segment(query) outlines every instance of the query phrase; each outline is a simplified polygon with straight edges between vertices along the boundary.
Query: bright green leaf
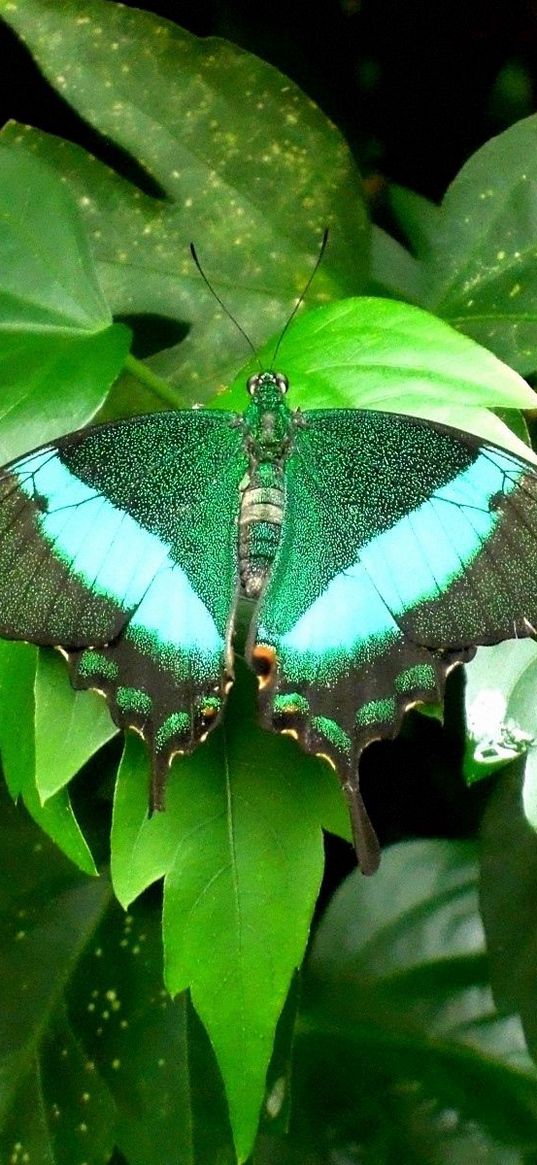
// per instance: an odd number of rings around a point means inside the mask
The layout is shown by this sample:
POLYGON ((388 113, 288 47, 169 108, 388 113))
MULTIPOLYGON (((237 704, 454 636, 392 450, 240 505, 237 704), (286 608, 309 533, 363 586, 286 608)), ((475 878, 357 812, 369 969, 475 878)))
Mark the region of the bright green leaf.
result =
POLYGON ((217 733, 191 757, 176 761, 168 786, 166 813, 147 818, 147 768, 139 743, 129 740, 117 787, 113 831, 113 873, 116 892, 124 903, 165 872, 164 933, 167 983, 172 995, 189 987, 193 1002, 210 1036, 225 1083, 239 1160, 245 1160, 254 1139, 275 1028, 295 968, 301 963, 323 869, 322 825, 348 834, 344 802, 328 766, 304 756, 293 742, 264 732, 252 722, 250 705, 241 689, 230 697, 224 731, 217 733))
POLYGON ((10 794, 14 800, 21 796, 28 811, 36 822, 80 869, 94 875, 96 871, 91 853, 73 813, 68 794, 64 789, 43 804, 36 786, 35 764, 36 746, 34 729, 35 715, 35 688, 38 651, 32 645, 2 641, 0 643, 0 695, 3 711, 0 720, 0 748, 3 769, 10 794))
MULTIPOLYGON (((277 357, 278 366, 288 374, 295 403, 302 407, 347 406, 384 409, 429 417, 498 442, 531 459, 533 454, 488 408, 533 409, 536 395, 521 377, 486 350, 420 308, 377 298, 354 298, 311 311, 300 317, 284 336, 277 357)), ((244 395, 245 376, 254 368, 253 364, 243 371, 230 391, 213 403, 227 407, 239 407, 244 395)), ((272 353, 269 345, 259 356, 270 367, 272 353)))
POLYGON ((77 429, 92 419, 106 397, 112 383, 121 370, 128 350, 130 334, 126 328, 116 324, 92 336, 38 336, 19 333, 2 337, 0 324, 0 352, 2 360, 2 384, 0 392, 0 461, 4 463, 41 443, 77 429))
POLYGON ((112 721, 105 701, 98 693, 91 691, 74 691, 70 684, 65 662, 53 652, 41 651, 39 655, 35 681, 35 781, 41 797, 45 801, 65 786, 99 748, 118 732, 112 721))

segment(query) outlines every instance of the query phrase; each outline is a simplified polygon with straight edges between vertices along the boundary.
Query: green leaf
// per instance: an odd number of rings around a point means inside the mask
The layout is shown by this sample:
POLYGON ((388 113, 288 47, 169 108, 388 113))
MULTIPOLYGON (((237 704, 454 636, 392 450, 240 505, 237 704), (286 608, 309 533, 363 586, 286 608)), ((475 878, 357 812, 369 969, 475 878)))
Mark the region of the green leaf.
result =
POLYGON ((388 197, 398 225, 408 241, 411 251, 384 230, 376 226, 372 227, 371 244, 371 267, 372 285, 371 290, 374 294, 387 295, 425 306, 427 299, 427 275, 423 260, 427 259, 434 247, 441 222, 441 210, 435 204, 412 191, 394 184, 388 188, 388 197))
POLYGON ((525 1051, 517 1018, 498 1017, 492 1006, 477 895, 477 869, 472 845, 443 842, 416 842, 397 845, 386 853, 377 877, 366 881, 355 871, 335 893, 313 942, 304 989, 304 1008, 297 1045, 299 1098, 309 1104, 301 1119, 315 1145, 330 1148, 333 1158, 356 1144, 361 1146, 360 1160, 452 1160, 439 1154, 436 1140, 464 1138, 474 1126, 508 1146, 537 1145, 537 1077, 525 1051), (431 1148, 427 1156, 419 1140, 426 1115, 431 1148))
POLYGON ((490 349, 521 373, 533 372, 536 366, 537 326, 536 226, 537 222, 537 115, 532 115, 489 141, 469 159, 448 189, 441 208, 432 208, 410 192, 398 192, 393 206, 423 262, 421 303, 490 349))
POLYGON ((0 459, 4 461, 43 440, 78 427, 91 418, 102 403, 113 380, 120 371, 128 351, 130 334, 123 325, 114 325, 97 278, 85 231, 72 194, 54 171, 42 161, 4 142, 0 142, 0 355, 2 359, 2 397, 0 403, 0 459))
POLYGON ((480 900, 486 935, 492 984, 497 1004, 504 1013, 515 1010, 520 1014, 531 1054, 537 1061, 537 987, 535 973, 537 957, 537 925, 535 907, 537 896, 537 837, 525 818, 521 797, 522 764, 512 765, 502 774, 488 802, 481 829, 481 861, 480 900))
POLYGON ((0 276, 0 317, 3 330, 21 332, 98 332, 112 324, 111 315, 97 279, 85 231, 72 195, 50 167, 29 153, 25 153, 3 141, 0 146, 0 252, 10 260, 2 265, 0 276))
POLYGON ((68 793, 64 790, 58 792, 43 804, 36 785, 35 768, 36 743, 34 733, 35 707, 35 689, 38 652, 32 645, 0 641, 0 694, 3 712, 0 721, 0 749, 5 777, 11 795, 14 800, 21 796, 28 811, 36 822, 80 869, 89 874, 96 874, 96 868, 90 851, 72 810, 68 793))
MULTIPOLYGON (((77 1036, 108 1090, 116 1109, 115 1129, 117 1146, 130 1165, 169 1165, 171 1145, 175 1160, 182 1165, 194 1165, 194 1121, 191 1092, 195 1078, 190 1070, 189 1057, 195 1038, 190 1034, 187 999, 172 1001, 162 987, 162 945, 159 902, 146 900, 124 915, 116 905, 111 905, 96 931, 86 958, 77 964, 69 989, 69 1004, 76 1018, 77 1036)), ((210 1124, 212 1115, 208 1104, 203 1110, 203 1119, 210 1124)))
POLYGON ((104 698, 94 691, 74 691, 70 684, 65 662, 53 651, 40 651, 35 680, 35 781, 41 798, 46 801, 66 785, 100 747, 113 737, 118 730, 112 721, 104 698))
POLYGON ((2 361, 2 385, 0 401, 0 461, 4 463, 41 443, 81 427, 93 418, 106 397, 112 383, 121 370, 129 345, 129 334, 126 328, 117 324, 94 336, 36 336, 32 334, 0 335, 0 353, 2 361))
POLYGON ((367 222, 359 177, 343 140, 317 107, 287 78, 257 58, 222 40, 196 38, 161 18, 103 0, 21 0, 15 5, 2 0, 0 12, 25 41, 45 75, 87 121, 135 158, 164 191, 166 202, 142 194, 75 146, 10 126, 5 139, 46 158, 68 180, 91 236, 102 286, 114 314, 153 312, 193 326, 179 354, 175 346, 151 360, 151 366, 182 389, 182 399, 203 400, 235 370, 244 352, 244 340, 218 311, 193 266, 187 243, 193 238, 210 280, 257 346, 286 319, 311 270, 325 225, 331 228, 330 246, 310 296, 313 302, 362 290, 367 259, 367 222))
POLYGON ((164 933, 167 986, 173 995, 189 987, 193 1002, 209 1034, 224 1079, 238 1158, 245 1161, 254 1139, 276 1024, 295 968, 301 963, 323 869, 322 825, 349 835, 345 809, 336 781, 326 765, 301 755, 294 742, 264 733, 252 721, 242 679, 238 689, 233 692, 226 715, 225 730, 214 733, 202 750, 176 763, 168 788, 166 813, 147 819, 147 766, 138 740, 128 740, 116 792, 112 844, 112 869, 116 894, 125 904, 153 880, 165 873, 164 933))
POLYGON ((74 971, 109 900, 110 890, 105 880, 84 880, 51 845, 42 842, 27 819, 3 797, 0 859, 0 977, 2 984, 2 1007, 0 1017, 0 1158, 10 1162, 15 1145, 20 1145, 20 1159, 26 1152, 30 1160, 64 1163, 85 1159, 89 1165, 101 1165, 113 1148, 113 1115, 108 1091, 81 1048, 66 1008, 66 993, 74 971))
MULTIPOLYGON (((535 394, 517 373, 496 359, 492 354, 422 309, 389 300, 365 297, 348 299, 303 314, 283 337, 276 361, 289 378, 295 403, 304 407, 346 406, 381 409, 429 417, 495 441, 532 460, 534 454, 496 417, 485 407, 534 408, 535 394)), ((240 407, 246 377, 255 367, 252 361, 237 378, 229 393, 222 394, 214 404, 224 407, 240 407)), ((260 351, 260 360, 270 366, 271 345, 260 351)))
POLYGON ((394 184, 389 189, 389 200, 398 222, 410 245, 412 253, 419 259, 427 259, 433 251, 442 220, 442 211, 435 203, 407 188, 394 184))
POLYGON ((535 703, 537 696, 537 644, 530 639, 506 642, 490 647, 479 647, 475 657, 465 670, 467 679, 465 697, 468 734, 464 766, 465 779, 471 784, 520 757, 527 757, 526 779, 524 787, 524 798, 528 818, 537 828, 537 801, 536 796, 537 762, 536 751, 533 747, 535 726, 535 703))
POLYGON ((390 296, 419 304, 423 296, 422 287, 422 273, 421 266, 405 247, 380 227, 373 225, 371 235, 371 261, 370 282, 367 291, 373 295, 390 296))
POLYGON ((2 827, 0 843, 0 978, 3 986, 0 1019, 0 1160, 11 1163, 14 1153, 39 1163, 104 1165, 116 1147, 132 1165, 170 1165, 170 1145, 180 1165, 206 1165, 208 1160, 234 1165, 231 1139, 224 1115, 222 1090, 206 1036, 194 1021, 185 998, 173 1003, 162 988, 162 950, 159 901, 147 899, 125 915, 113 901, 107 878, 87 882, 0 792, 2 827), (208 1156, 198 1149, 211 1139, 221 1155, 208 1156))
POLYGON ((537 119, 535 114, 489 141, 466 164, 448 191, 442 206, 442 227, 428 265, 430 287, 427 304, 451 322, 473 336, 522 372, 534 371, 537 336, 535 227, 537 223, 537 200, 535 192, 536 167, 537 119))

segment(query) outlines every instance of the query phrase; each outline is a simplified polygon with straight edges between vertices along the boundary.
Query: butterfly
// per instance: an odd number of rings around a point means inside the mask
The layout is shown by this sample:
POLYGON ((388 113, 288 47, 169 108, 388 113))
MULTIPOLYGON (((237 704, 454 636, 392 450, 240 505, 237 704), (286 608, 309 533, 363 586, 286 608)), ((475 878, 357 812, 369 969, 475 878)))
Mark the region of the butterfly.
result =
POLYGON ((473 435, 412 416, 358 409, 294 410, 287 405, 287 376, 268 369, 249 377, 243 414, 204 409, 161 412, 97 426, 64 437, 15 460, 0 472, 0 636, 60 647, 67 659, 74 688, 97 688, 106 696, 115 724, 141 732, 151 753, 153 807, 161 810, 171 758, 194 749, 219 721, 233 676, 233 632, 239 600, 247 599, 253 608, 245 656, 258 675, 261 722, 266 728, 293 735, 308 752, 325 757, 337 770, 349 807, 358 861, 366 874, 378 867, 379 846, 359 792, 359 757, 370 740, 395 736, 406 709, 417 703, 441 702, 448 670, 472 657, 476 645, 535 634, 537 611, 535 552, 537 532, 537 473, 531 463, 473 435))

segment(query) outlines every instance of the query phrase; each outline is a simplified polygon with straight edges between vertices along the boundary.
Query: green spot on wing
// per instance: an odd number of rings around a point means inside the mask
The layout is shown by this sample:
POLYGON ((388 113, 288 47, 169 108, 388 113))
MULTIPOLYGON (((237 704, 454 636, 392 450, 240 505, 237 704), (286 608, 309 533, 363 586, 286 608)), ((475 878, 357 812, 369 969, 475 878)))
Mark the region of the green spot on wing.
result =
POLYGON ((155 738, 155 742, 157 749, 164 749, 167 744, 175 737, 186 736, 190 730, 190 716, 185 712, 175 712, 168 717, 160 727, 157 732, 155 738))
POLYGON ((116 698, 118 706, 124 712, 131 712, 146 716, 150 714, 152 707, 152 701, 150 696, 145 692, 136 688, 122 686, 118 688, 116 698))
POLYGON ((81 676, 89 678, 95 677, 96 678, 100 677, 112 681, 118 678, 119 670, 117 664, 107 656, 100 652, 87 649, 81 655, 78 665, 78 671, 81 676))
POLYGON ((309 711, 309 702, 305 697, 298 693, 292 692, 276 696, 273 702, 273 710, 276 715, 281 714, 287 715, 296 714, 302 714, 307 715, 309 711))
POLYGON ((220 697, 216 696, 206 696, 201 699, 200 704, 200 709, 203 713, 209 710, 217 712, 222 708, 222 701, 220 697))
POLYGON ((387 697, 383 699, 370 701, 362 706, 358 711, 356 715, 356 723, 358 727, 365 727, 376 723, 389 721, 394 717, 396 710, 396 703, 394 697, 387 697))
POLYGON ((312 718, 311 724, 312 728, 322 736, 334 747, 342 752, 350 752, 351 746, 351 740, 347 733, 332 719, 322 716, 317 716, 312 718))
POLYGON ((417 664, 401 672, 395 679, 394 684, 396 691, 403 693, 410 692, 417 689, 421 690, 436 689, 436 678, 434 668, 429 664, 424 663, 422 664, 417 664))

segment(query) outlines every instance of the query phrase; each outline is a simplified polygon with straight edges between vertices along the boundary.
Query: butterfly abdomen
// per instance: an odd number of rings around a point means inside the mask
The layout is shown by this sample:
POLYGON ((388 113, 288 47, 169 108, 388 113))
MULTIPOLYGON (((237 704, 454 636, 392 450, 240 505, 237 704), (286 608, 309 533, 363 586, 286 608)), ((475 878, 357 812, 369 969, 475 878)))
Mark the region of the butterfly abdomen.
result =
POLYGON ((265 462, 254 467, 245 480, 241 503, 239 521, 239 564, 241 588, 247 598, 257 598, 260 594, 273 561, 279 542, 285 502, 283 472, 279 463, 265 462))

